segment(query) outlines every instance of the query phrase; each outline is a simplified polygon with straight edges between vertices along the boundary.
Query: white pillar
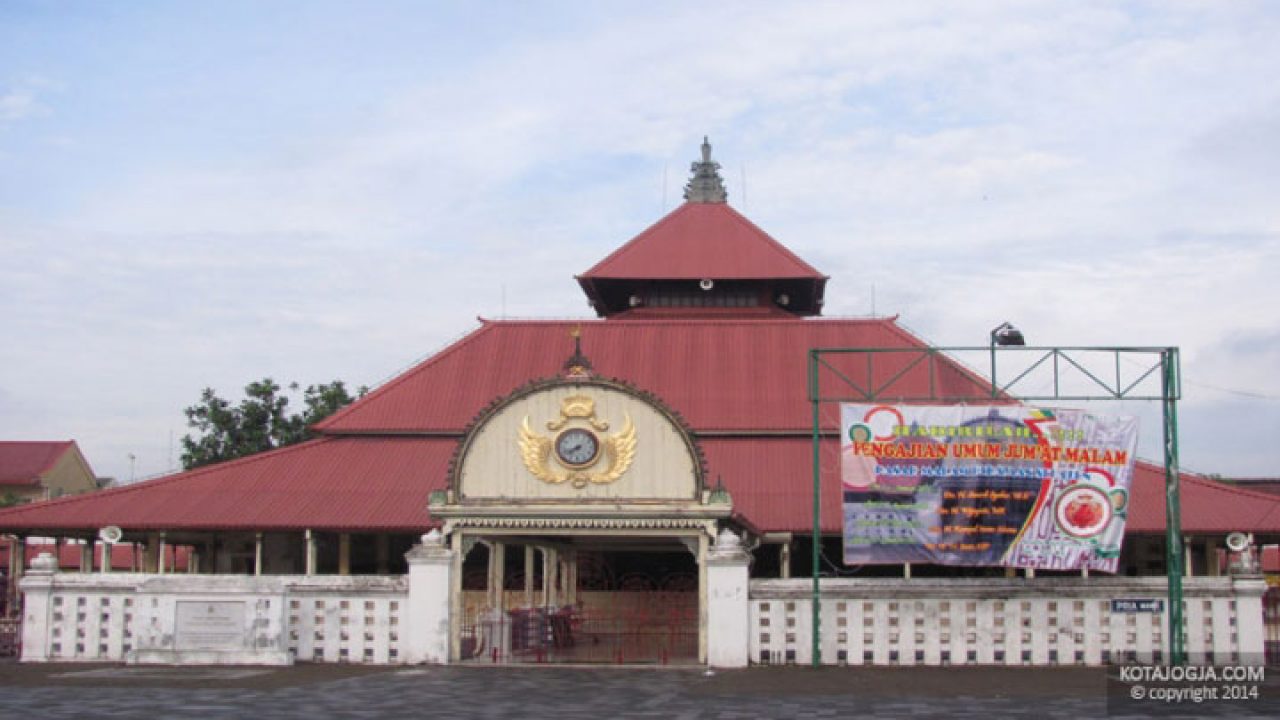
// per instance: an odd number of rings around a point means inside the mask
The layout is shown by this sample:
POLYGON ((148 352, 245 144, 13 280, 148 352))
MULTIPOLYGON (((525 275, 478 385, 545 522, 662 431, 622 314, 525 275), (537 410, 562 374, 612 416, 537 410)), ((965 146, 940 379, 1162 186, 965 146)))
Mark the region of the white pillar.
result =
POLYGON ((263 533, 258 531, 255 535, 255 558, 254 573, 256 577, 262 575, 263 567, 263 533))
POLYGON ((305 575, 310 576, 316 574, 316 547, 314 535, 311 529, 305 530, 305 575))
POLYGON ((533 608, 534 580, 534 571, 535 565, 534 548, 530 545, 525 545, 525 599, 524 608, 533 608))
POLYGON ((164 574, 166 571, 166 556, 167 550, 166 537, 166 533, 162 532, 158 536, 157 574, 164 574))
POLYGON ((351 564, 351 537, 350 533, 341 533, 339 536, 339 563, 338 574, 344 576, 351 574, 350 566, 351 564))
POLYGON ((543 589, 542 604, 543 608, 555 607, 558 603, 558 552, 553 548, 545 548, 543 552, 543 589))
POLYGON ((1236 607, 1236 618, 1240 664, 1262 666, 1265 662, 1265 650, 1266 628, 1264 622, 1262 598, 1267 588, 1266 582, 1260 575, 1236 576, 1232 578, 1232 586, 1236 607))
POLYGON ((566 585, 567 599, 567 604, 573 605, 577 605, 578 601, 577 589, 578 577, 578 554, 576 550, 570 551, 570 553, 567 563, 566 585))
POLYGON ((22 654, 20 659, 25 662, 50 660, 50 608, 52 591, 58 568, 58 560, 48 553, 43 553, 34 559, 27 575, 20 581, 20 588, 23 595, 22 654))
POLYGON ((489 546, 488 604, 491 610, 501 611, 505 609, 505 590, 504 586, 505 570, 505 543, 494 541, 489 546))
POLYGON ((421 663, 446 664, 450 661, 450 598, 454 552, 445 546, 444 539, 437 528, 422 537, 421 542, 405 555, 409 566, 406 631, 401 640, 405 661, 412 664, 421 663))
POLYGON ((749 660, 749 571, 750 555, 743 547, 739 537, 726 528, 717 537, 716 542, 707 555, 707 661, 710 666, 724 668, 747 667, 749 660))

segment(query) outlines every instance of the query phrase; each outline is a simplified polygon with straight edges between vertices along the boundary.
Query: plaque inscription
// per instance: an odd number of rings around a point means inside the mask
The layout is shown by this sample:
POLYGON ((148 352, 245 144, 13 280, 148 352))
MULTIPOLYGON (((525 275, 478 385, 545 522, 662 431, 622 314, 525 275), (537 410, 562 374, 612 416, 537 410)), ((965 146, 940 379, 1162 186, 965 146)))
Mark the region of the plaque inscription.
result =
POLYGON ((177 601, 176 607, 175 650, 235 650, 244 648, 246 643, 245 603, 234 601, 177 601))

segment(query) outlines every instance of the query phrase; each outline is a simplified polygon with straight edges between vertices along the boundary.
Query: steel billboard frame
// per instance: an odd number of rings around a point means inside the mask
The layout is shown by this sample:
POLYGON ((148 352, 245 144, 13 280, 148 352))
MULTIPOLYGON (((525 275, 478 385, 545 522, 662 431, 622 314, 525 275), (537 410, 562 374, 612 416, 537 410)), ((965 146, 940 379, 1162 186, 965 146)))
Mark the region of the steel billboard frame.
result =
POLYGON ((1182 582, 1184 557, 1181 537, 1177 413, 1177 401, 1181 396, 1180 356, 1178 347, 1060 347, 998 346, 994 342, 988 346, 889 348, 811 348, 808 352, 808 397, 812 406, 813 474, 812 598, 812 666, 821 666, 821 623, 820 598, 821 525, 820 410, 823 403, 842 402, 962 403, 975 401, 1013 403, 1029 401, 1157 401, 1161 402, 1166 506, 1166 571, 1168 582, 1168 611, 1169 663, 1177 666, 1186 663, 1182 582), (949 394, 939 389, 937 370, 940 357, 945 359, 947 368, 959 370, 962 378, 975 387, 975 393, 949 394), (866 379, 861 384, 823 358, 835 355, 863 356, 866 379), (966 352, 990 354, 990 380, 958 364, 951 356, 966 352), (896 393, 893 386, 921 366, 928 375, 928 393, 914 391, 896 393), (906 365, 890 371, 884 381, 876 383, 875 360, 893 355, 906 358, 906 365), (1000 360, 1029 353, 1011 380, 1003 384, 998 381, 1000 360), (825 367, 852 390, 825 396, 822 391, 821 370, 825 367), (1103 377, 1086 355, 1094 354, 1113 359, 1114 376, 1103 377), (1052 391, 1027 387, 1038 369, 1051 378, 1052 391), (1067 371, 1087 387, 1082 391, 1063 387, 1067 371), (1125 379, 1123 364, 1127 359, 1142 372, 1125 379), (1148 389, 1159 378, 1159 393, 1148 389))

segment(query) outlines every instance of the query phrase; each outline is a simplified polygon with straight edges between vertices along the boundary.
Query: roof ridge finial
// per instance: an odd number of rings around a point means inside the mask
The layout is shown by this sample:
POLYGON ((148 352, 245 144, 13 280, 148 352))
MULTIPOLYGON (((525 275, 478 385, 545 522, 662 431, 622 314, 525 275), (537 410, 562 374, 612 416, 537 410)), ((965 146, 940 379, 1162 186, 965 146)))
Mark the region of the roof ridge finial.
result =
POLYGON ((708 137, 704 135, 704 139, 701 148, 701 161, 692 163, 691 170, 693 176, 685 188, 684 197, 688 202, 709 203, 725 203, 727 199, 727 192, 719 174, 720 164, 711 159, 711 147, 708 137))
POLYGON ((569 333, 574 340, 574 353, 566 361, 563 366, 563 375, 568 379, 588 379, 594 376, 594 372, 591 363, 582 352, 581 343, 581 324, 577 324, 569 333))

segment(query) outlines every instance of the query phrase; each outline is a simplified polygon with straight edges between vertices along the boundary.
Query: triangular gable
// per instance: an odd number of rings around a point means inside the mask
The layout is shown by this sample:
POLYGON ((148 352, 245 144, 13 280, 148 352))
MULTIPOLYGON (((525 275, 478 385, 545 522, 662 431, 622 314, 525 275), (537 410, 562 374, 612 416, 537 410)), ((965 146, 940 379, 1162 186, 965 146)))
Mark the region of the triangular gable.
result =
POLYGON ((727 204, 689 203, 682 205, 579 276, 580 281, 596 279, 802 279, 823 280, 827 278, 727 204))
POLYGON ((61 457, 75 446, 74 441, 0 441, 0 485, 39 485, 40 476, 54 467, 61 457))

